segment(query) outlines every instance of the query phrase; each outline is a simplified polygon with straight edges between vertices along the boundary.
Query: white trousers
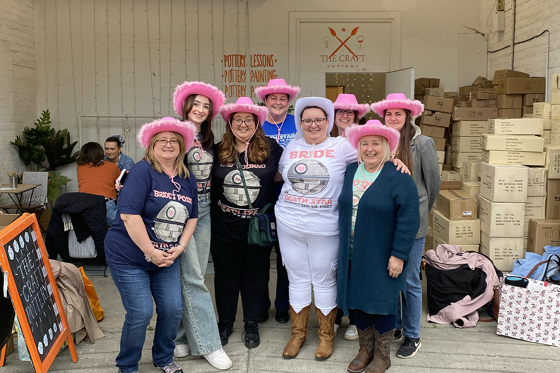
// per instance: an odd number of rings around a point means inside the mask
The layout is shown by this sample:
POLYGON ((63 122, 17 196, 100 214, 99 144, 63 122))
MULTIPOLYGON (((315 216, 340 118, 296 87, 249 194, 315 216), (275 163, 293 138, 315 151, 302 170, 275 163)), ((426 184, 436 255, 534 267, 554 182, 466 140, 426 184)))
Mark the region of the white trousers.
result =
POLYGON ((305 234, 293 229, 277 220, 277 228, 282 259, 287 271, 289 280, 289 301, 295 312, 299 313, 301 309, 311 304, 312 286, 313 289, 316 307, 325 315, 335 308, 337 292, 336 285, 336 276, 338 265, 339 241, 339 235, 323 236, 305 234))

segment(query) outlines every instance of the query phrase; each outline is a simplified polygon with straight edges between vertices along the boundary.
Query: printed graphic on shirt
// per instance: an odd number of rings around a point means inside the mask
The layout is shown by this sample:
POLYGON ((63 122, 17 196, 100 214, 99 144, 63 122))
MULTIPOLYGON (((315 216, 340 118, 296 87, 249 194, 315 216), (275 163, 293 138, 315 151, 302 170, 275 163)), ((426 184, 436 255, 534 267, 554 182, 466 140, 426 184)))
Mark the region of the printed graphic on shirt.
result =
POLYGON ((183 231, 183 228, 189 216, 187 207, 178 202, 170 201, 159 212, 154 221, 154 232, 157 238, 167 242, 177 242, 183 231))
POLYGON ((352 206, 351 230, 354 233, 354 229, 357 215, 358 207, 360 200, 364 193, 364 190, 358 190, 353 193, 352 206))
MULTIPOLYGON (((238 206, 247 206, 249 205, 244 188, 242 179, 238 170, 233 170, 228 173, 224 179, 223 187, 224 189, 224 195, 228 201, 238 206)), ((243 171, 243 174, 251 203, 254 203, 257 198, 261 188, 260 180, 252 171, 243 171)))
POLYGON ((319 193, 327 187, 329 179, 329 175, 327 167, 319 161, 314 159, 303 159, 292 164, 288 170, 288 179, 292 184, 292 188, 297 192, 303 195, 311 195, 319 193))
POLYGON ((295 135, 295 133, 290 133, 288 134, 281 134, 279 135, 275 134, 265 135, 270 138, 271 138, 277 142, 282 148, 284 148, 294 139, 295 135))
POLYGON ((226 205, 220 201, 218 201, 217 205, 221 208, 223 212, 230 213, 235 216, 237 217, 244 218, 249 218, 257 215, 258 211, 259 210, 255 208, 251 209, 247 208, 247 209, 231 207, 226 205))
POLYGON ((207 193, 210 187, 211 181, 210 182, 211 173, 213 162, 213 156, 209 152, 205 150, 195 146, 188 152, 187 156, 187 160, 189 169, 194 175, 197 181, 197 187, 198 193, 204 192, 207 193))

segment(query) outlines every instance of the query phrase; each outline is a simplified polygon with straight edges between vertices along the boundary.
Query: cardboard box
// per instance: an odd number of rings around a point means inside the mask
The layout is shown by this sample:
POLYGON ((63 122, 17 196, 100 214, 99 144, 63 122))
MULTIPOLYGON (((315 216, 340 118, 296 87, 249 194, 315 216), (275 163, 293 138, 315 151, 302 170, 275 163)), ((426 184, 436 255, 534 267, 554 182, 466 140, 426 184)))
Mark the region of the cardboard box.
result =
POLYGON ((532 106, 535 104, 533 103, 538 103, 545 102, 546 96, 545 94, 527 94, 523 95, 523 106, 532 106))
POLYGON ((525 211, 524 221, 527 225, 530 219, 545 219, 546 214, 545 213, 546 201, 546 197, 542 196, 533 196, 531 197, 527 197, 527 200, 525 204, 525 211))
POLYGON ((420 121, 421 124, 425 124, 435 126, 445 127, 449 127, 451 120, 451 113, 435 112, 427 110, 422 114, 420 121))
POLYGON ((445 151, 436 151, 438 160, 438 163, 443 164, 444 162, 445 155, 445 151))
POLYGON ((489 164, 481 162, 481 174, 480 195, 489 200, 495 202, 525 202, 527 198, 528 172, 528 167, 522 166, 508 166, 489 164))
POLYGON ((469 96, 472 91, 478 90, 479 87, 478 86, 474 86, 471 85, 467 86, 463 86, 459 88, 459 96, 469 96))
POLYGON ((514 262, 515 260, 523 257, 523 238, 508 238, 490 237, 483 232, 481 235, 480 254, 481 253, 489 257, 493 262, 497 269, 504 271, 512 271, 514 262))
POLYGON ((467 107, 476 108, 497 108, 498 106, 497 100, 477 100, 474 99, 467 101, 467 107))
POLYGON ((442 163, 438 163, 440 177, 441 177, 443 170, 443 165, 442 163))
POLYGON ((548 179, 547 184, 547 199, 545 215, 546 219, 560 219, 560 179, 548 179))
POLYGON ((450 98, 439 97, 431 96, 425 96, 424 101, 424 106, 425 110, 430 110, 430 111, 446 113, 452 113, 454 100, 450 98))
POLYGON ((522 109, 498 109, 498 113, 497 113, 499 118, 522 118, 522 109))
POLYGON ((477 202, 475 198, 469 194, 461 190, 442 190, 438 196, 438 210, 447 218, 451 220, 464 219, 477 219, 477 202))
POLYGON ((444 92, 444 97, 449 98, 453 98, 460 95, 459 94, 458 92, 448 91, 450 92, 444 92))
POLYGON ((544 252, 544 246, 550 245, 555 246, 560 246, 560 220, 539 220, 529 220, 529 225, 527 251, 536 253, 542 255, 544 252))
POLYGON ((560 134, 560 120, 552 120, 551 118, 550 124, 550 128, 551 134, 560 134))
POLYGON ((556 146, 560 146, 560 134, 550 134, 549 140, 549 144, 552 145, 556 146))
POLYGON ((546 168, 532 167, 528 167, 528 179, 527 196, 546 196, 546 190, 547 170, 546 168))
POLYGON ((480 136, 480 145, 483 150, 502 150, 515 151, 538 152, 543 152, 544 148, 544 139, 536 136, 512 135, 499 135, 485 134, 480 136))
MULTIPOLYGON (((464 244, 456 244, 461 247, 462 252, 472 251, 479 252, 479 245, 477 244, 466 245, 464 244)), ((441 238, 434 235, 432 239, 433 239, 432 244, 433 242, 433 250, 436 250, 438 245, 446 244, 450 243, 446 242, 441 238)))
MULTIPOLYGON (((522 109, 522 117, 532 118, 533 110, 533 106, 523 106, 522 109)), ((544 128, 544 125, 543 126, 544 128)))
POLYGON ((478 198, 480 191, 481 185, 482 184, 478 181, 474 182, 463 182, 462 189, 464 191, 469 194, 475 198, 479 199, 478 198))
POLYGON ((424 94, 427 96, 444 97, 444 89, 439 87, 437 88, 425 88, 425 90, 424 94))
POLYGON ((461 121, 453 122, 452 127, 452 136, 478 136, 482 134, 488 133, 488 120, 482 120, 480 121, 461 121))
POLYGON ((533 114, 534 118, 548 119, 552 119, 552 115, 551 104, 547 102, 539 102, 533 104, 533 114))
POLYGON ((429 87, 430 83, 430 79, 428 78, 419 78, 415 79, 415 85, 414 94, 417 95, 424 95, 425 93, 425 88, 429 87))
POLYGON ((494 118, 498 117, 498 108, 477 108, 457 107, 453 108, 453 114, 452 119, 455 121, 478 121, 487 120, 490 118, 494 118))
POLYGON ((421 124, 423 125, 420 125, 421 132, 422 134, 430 137, 439 138, 444 138, 445 134, 445 128, 436 126, 427 125, 421 124))
POLYGON ((448 220, 439 210, 435 210, 433 214, 433 230, 434 236, 440 237, 445 242, 451 244, 475 245, 480 243, 480 219, 468 220, 448 220))
POLYGON ((546 156, 545 166, 548 170, 548 179, 560 179, 560 146, 554 145, 549 145, 544 146, 544 149, 546 156))
POLYGON ((451 140, 452 152, 479 152, 482 150, 481 143, 481 137, 479 136, 468 137, 462 136, 453 136, 451 140))
POLYGON ((440 191, 443 190, 462 190, 462 184, 464 184, 460 181, 442 181, 440 187, 440 191))
POLYGON ((553 104, 560 104, 560 90, 554 89, 552 89, 550 95, 550 103, 553 104))
POLYGON ((534 93, 541 94, 545 93, 546 89, 546 79, 543 77, 525 77, 521 78, 506 78, 498 80, 496 90, 498 94, 530 94, 534 93))
POLYGON ((461 171, 462 181, 465 182, 476 182, 479 180, 477 174, 477 167, 478 167, 477 163, 471 162, 465 162, 462 164, 461 171))
POLYGON ((464 162, 468 162, 475 163, 481 160, 483 155, 479 152, 453 152, 452 155, 452 163, 454 167, 461 167, 464 162))
POLYGON ((494 76, 492 81, 493 85, 497 85, 498 84, 498 80, 510 77, 529 77, 530 75, 526 73, 514 70, 509 70, 505 69, 507 70, 499 70, 495 71, 494 76))
POLYGON ((523 231, 525 207, 525 203, 509 203, 493 202, 485 198, 481 194, 479 197, 479 217, 481 224, 481 231, 490 237, 516 237, 523 238, 523 231))
POLYGON ((470 99, 473 100, 497 100, 497 94, 495 90, 493 89, 479 89, 470 93, 470 99))
POLYGON ((444 181, 462 181, 461 179, 461 175, 459 172, 447 170, 442 170, 441 175, 441 180, 444 181))
POLYGON ((506 119, 500 118, 498 119, 492 119, 488 120, 488 134, 517 135, 541 135, 543 131, 543 120, 538 118, 518 118, 506 119))
POLYGON ((516 108, 520 109, 523 105, 523 95, 507 95, 503 94, 501 95, 497 95, 497 100, 498 108, 516 108))
POLYGON ((503 151, 492 150, 490 151, 484 150, 482 153, 482 161, 490 164, 515 165, 538 166, 545 166, 546 160, 546 152, 525 152, 503 151))
POLYGON ((446 139, 442 138, 433 138, 435 145, 437 151, 445 151, 445 149, 446 139))
POLYGON ((550 82, 552 91, 553 90, 560 90, 560 74, 553 74, 550 82))
POLYGON ((549 130, 543 130, 543 134, 539 136, 542 137, 545 141, 545 146, 548 145, 549 145, 550 141, 551 131, 549 130))
POLYGON ((558 104, 551 104, 551 119, 554 120, 560 120, 560 105, 558 104))

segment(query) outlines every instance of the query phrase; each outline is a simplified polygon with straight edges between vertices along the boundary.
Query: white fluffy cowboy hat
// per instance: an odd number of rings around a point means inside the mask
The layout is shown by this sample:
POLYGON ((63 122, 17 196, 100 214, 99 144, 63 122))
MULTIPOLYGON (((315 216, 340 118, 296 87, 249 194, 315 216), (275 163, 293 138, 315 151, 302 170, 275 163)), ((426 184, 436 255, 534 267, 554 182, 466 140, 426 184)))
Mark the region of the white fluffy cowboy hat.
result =
POLYGON ((295 122, 297 131, 296 136, 302 136, 301 121, 301 114, 306 108, 315 106, 320 108, 326 112, 327 116, 328 123, 327 136, 331 132, 334 125, 334 106, 332 101, 328 99, 320 97, 304 97, 306 98, 301 98, 296 101, 294 112, 295 122))
POLYGON ((177 87, 173 96, 175 112, 181 117, 183 116, 183 105, 188 96, 193 95, 193 94, 206 96, 212 102, 213 110, 210 120, 214 118, 218 112, 219 108, 225 102, 225 94, 215 86, 203 82, 193 81, 187 81, 177 87))
POLYGON ((288 95, 289 102, 293 101, 300 92, 300 88, 296 86, 291 86, 286 83, 284 79, 270 79, 267 86, 261 86, 255 88, 255 93, 263 103, 266 101, 266 96, 273 93, 283 93, 288 95))
POLYGON ((376 102, 371 105, 372 110, 376 113, 382 118, 383 118, 385 110, 393 108, 398 109, 406 109, 411 112, 411 116, 415 118, 421 114, 424 109, 424 105, 420 101, 416 100, 411 100, 407 99, 403 93, 393 93, 388 95, 386 99, 376 102))
POLYGON ((268 109, 264 106, 260 106, 253 103, 249 97, 240 97, 235 104, 231 103, 229 104, 223 105, 218 109, 223 118, 227 123, 230 123, 230 117, 233 113, 240 112, 248 112, 257 115, 260 124, 264 123, 268 114, 268 109))
POLYGON ((358 104, 355 94, 350 94, 340 93, 334 103, 334 107, 335 111, 339 109, 358 111, 358 117, 361 118, 367 113, 371 110, 370 105, 368 104, 358 104))

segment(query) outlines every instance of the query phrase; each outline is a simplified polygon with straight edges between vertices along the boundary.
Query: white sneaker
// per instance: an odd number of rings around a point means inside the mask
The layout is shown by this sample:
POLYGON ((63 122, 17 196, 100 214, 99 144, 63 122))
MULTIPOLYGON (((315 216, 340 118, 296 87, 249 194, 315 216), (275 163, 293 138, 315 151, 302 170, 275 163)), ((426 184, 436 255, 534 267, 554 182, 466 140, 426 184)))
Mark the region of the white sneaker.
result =
POLYGON ((174 356, 180 358, 182 358, 188 356, 190 353, 190 349, 188 345, 186 344, 185 344, 176 345, 176 346, 174 350, 174 356))
POLYGON ((338 328, 339 330, 340 325, 335 323, 334 326, 334 332, 335 336, 337 333, 338 328))
POLYGON ((349 325, 344 335, 344 338, 347 340, 355 340, 359 338, 359 336, 356 325, 349 325))
POLYGON ((203 355, 204 357, 214 368, 222 370, 226 370, 232 367, 232 362, 228 356, 222 348, 213 352, 203 355))

